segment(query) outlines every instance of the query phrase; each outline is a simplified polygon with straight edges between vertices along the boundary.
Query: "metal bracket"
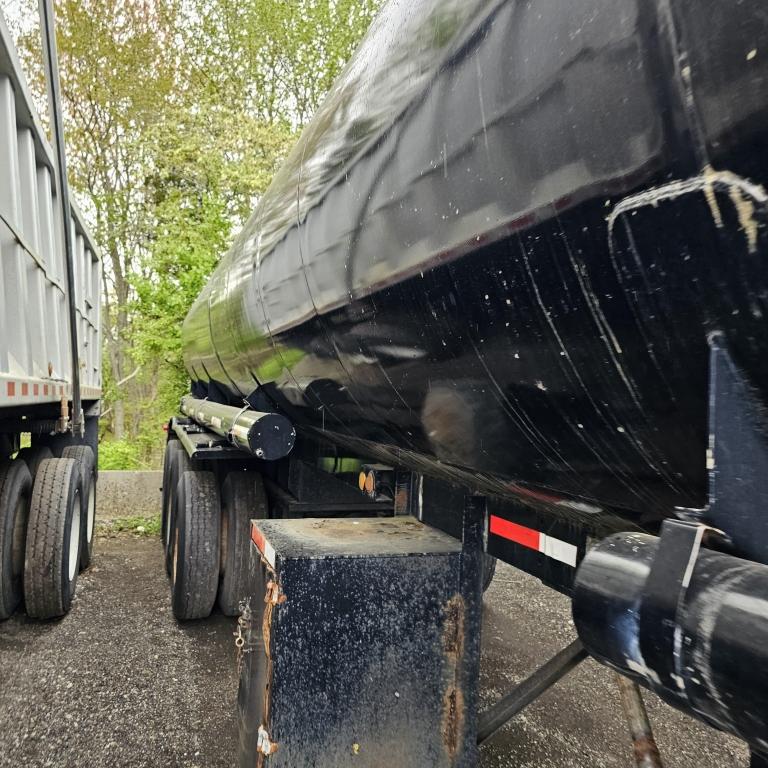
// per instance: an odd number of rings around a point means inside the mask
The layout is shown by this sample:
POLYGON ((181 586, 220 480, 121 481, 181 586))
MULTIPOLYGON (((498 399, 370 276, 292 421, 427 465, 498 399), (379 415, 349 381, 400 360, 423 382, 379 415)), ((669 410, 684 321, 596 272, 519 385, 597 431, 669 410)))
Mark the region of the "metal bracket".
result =
POLYGON ((663 522, 657 551, 653 560, 643 593, 639 621, 639 641, 641 653, 647 667, 656 671, 660 684, 671 690, 684 690, 684 676, 678 666, 682 657, 679 646, 682 641, 678 616, 685 603, 686 595, 701 547, 707 544, 725 541, 722 532, 696 522, 668 519, 663 522), (671 668, 669 660, 674 660, 675 668, 671 668))
POLYGON ((725 532, 733 544, 734 554, 764 564, 768 564, 768 515, 764 512, 768 504, 768 425, 764 416, 765 410, 753 393, 749 384, 731 357, 720 334, 710 336, 709 433, 709 446, 707 458, 709 474, 709 503, 699 520, 725 532))

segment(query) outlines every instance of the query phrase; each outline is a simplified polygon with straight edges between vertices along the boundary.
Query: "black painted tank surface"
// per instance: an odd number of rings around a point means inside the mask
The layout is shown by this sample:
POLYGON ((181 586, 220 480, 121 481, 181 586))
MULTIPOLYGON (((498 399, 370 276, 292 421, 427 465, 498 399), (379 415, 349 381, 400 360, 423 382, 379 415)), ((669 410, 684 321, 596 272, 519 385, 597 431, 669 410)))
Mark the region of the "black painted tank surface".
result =
POLYGON ((768 400, 768 207, 768 8, 763 0, 509 0, 396 0, 388 3, 189 313, 183 331, 186 366, 197 388, 232 404, 259 388, 302 429, 319 431, 341 446, 522 500, 618 528, 669 514, 674 506, 701 507, 706 503, 708 334, 719 332, 760 399, 768 400))

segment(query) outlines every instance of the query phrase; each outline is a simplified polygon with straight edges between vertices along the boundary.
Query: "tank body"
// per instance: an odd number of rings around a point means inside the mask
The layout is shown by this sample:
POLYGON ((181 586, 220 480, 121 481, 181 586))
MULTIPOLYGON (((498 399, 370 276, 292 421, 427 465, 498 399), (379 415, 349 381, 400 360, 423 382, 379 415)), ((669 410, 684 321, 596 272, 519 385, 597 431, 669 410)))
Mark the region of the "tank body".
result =
POLYGON ((589 515, 609 510, 620 526, 706 503, 708 336, 719 331, 759 398, 768 396, 768 274, 765 269, 768 160, 768 20, 761 1, 683 0, 577 0, 567 3, 473 0, 395 0, 385 8, 185 319, 183 332, 185 363, 196 388, 232 404, 258 389, 301 427, 355 450, 470 483, 481 489, 589 515))

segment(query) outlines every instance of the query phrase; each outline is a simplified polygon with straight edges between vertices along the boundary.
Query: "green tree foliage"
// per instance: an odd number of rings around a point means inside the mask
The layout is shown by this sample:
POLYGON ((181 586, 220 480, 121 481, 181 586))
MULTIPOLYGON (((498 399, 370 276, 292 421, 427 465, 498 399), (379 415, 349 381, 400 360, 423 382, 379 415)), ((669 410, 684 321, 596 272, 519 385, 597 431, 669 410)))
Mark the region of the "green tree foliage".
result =
MULTIPOLYGON (((181 354, 180 327, 186 312, 234 234, 244 222, 293 142, 354 50, 373 17, 379 0, 61 0, 56 4, 67 144, 71 183, 104 254, 104 461, 113 468, 156 465, 162 445, 160 424, 177 410, 179 397, 189 388, 181 354)), ((40 105, 46 103, 37 33, 22 34, 21 44, 40 105)), ((35 0, 24 0, 31 15, 35 0)))

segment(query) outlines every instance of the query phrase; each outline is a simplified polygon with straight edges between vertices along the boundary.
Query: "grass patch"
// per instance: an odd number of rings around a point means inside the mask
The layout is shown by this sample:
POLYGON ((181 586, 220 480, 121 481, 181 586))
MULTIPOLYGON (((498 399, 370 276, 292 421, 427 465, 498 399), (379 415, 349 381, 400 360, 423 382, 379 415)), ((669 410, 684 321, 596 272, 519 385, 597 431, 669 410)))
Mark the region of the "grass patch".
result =
POLYGON ((161 532, 161 520, 159 515, 152 517, 136 516, 112 519, 111 521, 99 521, 98 526, 101 533, 131 533, 142 536, 159 536, 161 532))

